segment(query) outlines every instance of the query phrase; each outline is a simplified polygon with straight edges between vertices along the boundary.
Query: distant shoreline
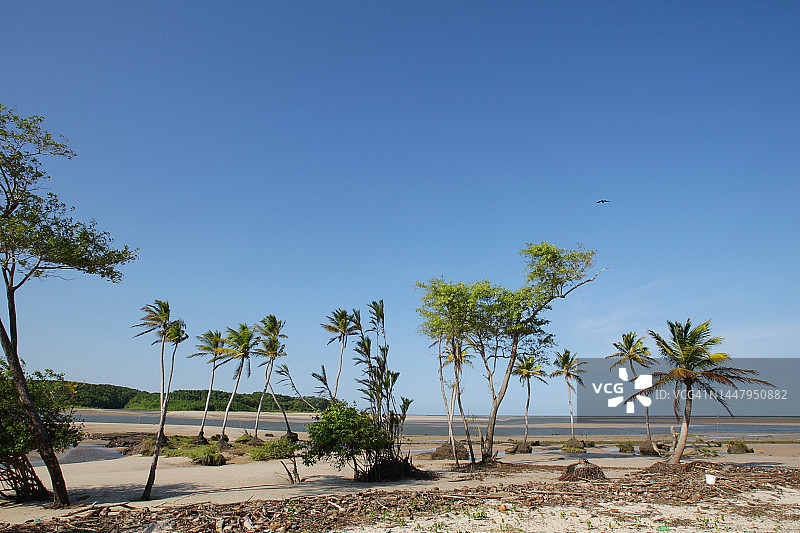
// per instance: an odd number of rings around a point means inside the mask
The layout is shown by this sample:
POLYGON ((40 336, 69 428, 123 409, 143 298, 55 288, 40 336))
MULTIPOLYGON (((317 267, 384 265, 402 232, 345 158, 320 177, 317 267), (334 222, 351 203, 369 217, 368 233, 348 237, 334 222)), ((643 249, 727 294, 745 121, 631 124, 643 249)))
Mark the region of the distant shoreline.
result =
MULTIPOLYGON (((800 440, 800 417, 697 417, 692 419, 691 434, 715 438, 731 438, 787 440, 800 440)), ((642 436, 645 422, 638 418, 628 418, 617 416, 606 418, 576 418, 575 433, 587 437, 606 435, 618 438, 642 436)), ((158 423, 159 411, 120 410, 112 409, 74 409, 74 417, 89 424, 134 426, 148 428, 158 423)), ((448 434, 446 415, 408 415, 404 429, 405 435, 419 437, 444 437, 448 434)), ((529 417, 529 435, 535 438, 557 438, 570 435, 569 416, 557 417, 529 417)), ((172 411, 168 414, 167 423, 169 428, 181 427, 184 435, 198 430, 203 415, 202 411, 172 411)), ((524 433, 524 418, 520 416, 505 416, 498 418, 495 435, 498 439, 521 438, 524 433)), ((231 429, 252 431, 255 426, 255 412, 230 412, 227 427, 231 429)), ((270 412, 260 414, 259 430, 271 432, 284 432, 286 428, 281 413, 270 412)), ((657 435, 670 435, 670 426, 677 426, 674 417, 651 417, 652 432, 657 435)), ((313 421, 314 413, 286 413, 294 431, 304 432, 306 426, 313 421)), ((218 431, 224 417, 224 412, 215 411, 207 413, 206 426, 208 435, 218 431)), ((469 417, 470 427, 485 426, 485 417, 469 417)), ((458 421, 454 428, 457 436, 464 435, 462 423, 458 421)))

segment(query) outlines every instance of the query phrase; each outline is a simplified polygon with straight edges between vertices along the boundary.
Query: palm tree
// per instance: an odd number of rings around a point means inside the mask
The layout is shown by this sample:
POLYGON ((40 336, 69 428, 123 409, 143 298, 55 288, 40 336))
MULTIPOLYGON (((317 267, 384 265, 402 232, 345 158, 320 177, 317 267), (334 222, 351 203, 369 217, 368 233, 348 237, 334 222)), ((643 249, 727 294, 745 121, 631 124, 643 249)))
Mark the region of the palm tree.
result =
POLYGON ((579 361, 577 354, 571 354, 569 350, 565 349, 562 353, 556 353, 556 358, 553 363, 557 369, 549 375, 552 377, 563 375, 568 388, 568 398, 570 413, 571 436, 574 440, 574 424, 573 407, 571 397, 572 393, 576 390, 574 386, 571 382, 573 381, 583 386, 585 386, 580 376, 585 370, 578 368, 587 362, 579 361))
POLYGON ((532 355, 522 360, 518 360, 513 373, 519 377, 521 383, 526 384, 527 396, 525 411, 525 433, 523 442, 527 442, 528 434, 528 413, 531 396, 531 391, 530 380, 534 378, 546 384, 545 378, 548 374, 543 370, 541 366, 535 364, 536 360, 532 355))
POLYGON ((151 465, 151 471, 142 496, 142 500, 149 500, 152 487, 154 482, 158 456, 161 446, 166 444, 165 429, 172 380, 174 372, 174 368, 175 356, 179 345, 189 337, 185 332, 185 324, 183 320, 178 319, 170 322, 167 328, 166 340, 173 345, 173 351, 171 355, 170 369, 165 392, 164 400, 161 407, 159 428, 158 428, 153 461, 151 465))
POLYGON ((249 378, 250 372, 250 359, 251 353, 260 340, 253 330, 251 330, 247 324, 241 323, 237 329, 227 328, 227 335, 224 340, 225 344, 229 347, 224 349, 224 354, 231 360, 238 360, 239 362, 234 373, 235 385, 226 407, 219 443, 220 448, 224 448, 227 444, 228 439, 225 433, 230 409, 239 385, 240 380, 242 373, 246 370, 249 378))
POLYGON ((160 357, 160 404, 164 406, 165 382, 164 352, 167 339, 168 329, 170 322, 170 307, 168 301, 155 300, 154 304, 149 304, 140 309, 146 313, 140 318, 141 322, 132 326, 144 329, 134 336, 136 337, 155 332, 158 338, 154 343, 161 342, 160 357))
POLYGON ((341 308, 335 310, 331 315, 327 316, 328 323, 320 324, 324 329, 335 335, 328 341, 328 345, 337 340, 341 343, 339 365, 332 395, 332 399, 336 398, 338 391, 338 384, 342 368, 343 360, 343 353, 346 346, 348 337, 358 333, 358 328, 354 323, 353 319, 346 310, 341 308))
MULTIPOLYGON (((638 377, 634 364, 646 368, 657 362, 651 355, 649 350, 644 344, 645 337, 640 337, 634 332, 623 333, 621 341, 613 344, 617 351, 613 354, 605 357, 608 359, 617 359, 610 367, 612 369, 617 366, 621 366, 628 365, 634 378, 638 377)), ((645 406, 646 430, 646 437, 647 441, 651 441, 651 435, 649 417, 649 406, 645 406)))
POLYGON ((259 355, 267 357, 267 360, 261 365, 265 366, 265 385, 258 406, 254 431, 254 437, 257 438, 258 424, 264 397, 268 388, 276 405, 282 413, 287 427, 287 435, 292 433, 288 420, 284 410, 278 401, 271 384, 271 376, 275 361, 278 357, 285 356, 285 345, 279 339, 288 337, 282 331, 285 325, 285 321, 278 320, 275 315, 269 315, 263 319, 257 327, 258 332, 262 334, 262 347, 253 352, 259 355))
POLYGON ((136 336, 141 336, 150 333, 156 333, 157 339, 153 344, 160 343, 160 409, 159 430, 156 436, 156 444, 148 477, 141 500, 149 500, 155 477, 158 459, 163 438, 163 429, 166 415, 165 408, 165 367, 164 356, 165 346, 168 340, 171 321, 169 301, 155 300, 154 304, 149 304, 140 309, 146 313, 140 318, 140 322, 132 327, 143 328, 136 336))
POLYGON ((200 428, 199 433, 195 440, 199 444, 208 444, 204 436, 204 426, 206 421, 210 398, 212 393, 216 369, 231 359, 224 357, 224 340, 220 331, 213 331, 209 330, 196 338, 201 342, 195 346, 199 351, 187 357, 198 357, 196 356, 208 357, 208 363, 211 364, 211 378, 200 428))
POLYGON ((730 358, 729 354, 711 351, 725 340, 720 337, 712 337, 710 329, 710 320, 694 327, 688 317, 685 323, 667 321, 669 332, 669 339, 665 339, 650 329, 649 334, 654 339, 662 357, 672 368, 669 372, 657 372, 653 374, 654 380, 653 386, 638 392, 635 396, 642 395, 648 396, 655 390, 674 385, 675 400, 674 404, 676 420, 681 421, 681 430, 677 444, 668 461, 669 464, 679 464, 687 443, 692 407, 692 397, 700 391, 717 400, 732 415, 722 394, 713 387, 717 385, 729 386, 738 389, 737 383, 756 383, 770 386, 774 385, 765 381, 751 377, 756 371, 723 366, 730 358), (684 407, 682 419, 678 414, 680 391, 683 386, 684 407))

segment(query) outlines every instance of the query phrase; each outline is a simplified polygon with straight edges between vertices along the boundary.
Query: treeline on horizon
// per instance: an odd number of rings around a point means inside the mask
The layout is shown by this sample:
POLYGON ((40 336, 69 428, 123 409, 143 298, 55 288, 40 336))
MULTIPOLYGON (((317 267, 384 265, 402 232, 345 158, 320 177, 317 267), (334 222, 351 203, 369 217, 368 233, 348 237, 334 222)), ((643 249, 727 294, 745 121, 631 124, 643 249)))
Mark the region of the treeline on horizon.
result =
MULTIPOLYGON (((87 408, 145 410, 160 410, 160 399, 159 394, 126 387, 107 384, 94 384, 79 382, 68 382, 75 392, 73 399, 73 407, 87 408)), ((207 390, 175 390, 169 394, 169 410, 174 411, 203 411, 205 404, 207 390)), ((256 411, 262 392, 236 394, 231 407, 231 411, 256 411)), ((310 412, 310 407, 297 397, 276 394, 278 400, 286 411, 301 412, 310 412)), ((213 390, 209 404, 209 411, 225 411, 231 392, 213 390)), ((317 397, 307 396, 304 398, 319 411, 326 409, 330 401, 317 397)), ((262 411, 271 412, 280 410, 269 394, 264 397, 262 411)))

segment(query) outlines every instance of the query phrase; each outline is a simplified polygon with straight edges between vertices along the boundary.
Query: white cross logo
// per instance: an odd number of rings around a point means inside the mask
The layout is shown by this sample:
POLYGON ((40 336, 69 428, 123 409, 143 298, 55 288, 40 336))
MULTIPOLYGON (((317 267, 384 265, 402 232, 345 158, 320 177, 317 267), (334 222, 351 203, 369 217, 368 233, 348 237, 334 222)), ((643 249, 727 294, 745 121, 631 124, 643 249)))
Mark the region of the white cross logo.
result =
MULTIPOLYGON (((636 390, 641 390, 652 387, 652 375, 648 374, 644 374, 636 377, 634 381, 634 386, 636 390)), ((624 402, 624 396, 616 396, 608 400, 608 408, 615 408, 624 402)), ((640 395, 635 397, 643 406, 648 407, 652 404, 652 398, 640 395)), ((629 381, 627 370, 624 368, 619 368, 619 376, 620 380, 627 382, 629 381)), ((626 413, 630 414, 634 414, 634 402, 629 400, 626 404, 626 413)))

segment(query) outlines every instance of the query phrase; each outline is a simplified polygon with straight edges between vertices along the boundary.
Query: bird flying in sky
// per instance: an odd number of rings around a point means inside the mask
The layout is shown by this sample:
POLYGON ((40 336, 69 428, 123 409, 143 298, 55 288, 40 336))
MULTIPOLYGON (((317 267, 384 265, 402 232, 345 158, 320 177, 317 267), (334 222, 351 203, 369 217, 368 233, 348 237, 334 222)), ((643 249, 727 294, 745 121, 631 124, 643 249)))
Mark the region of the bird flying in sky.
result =
POLYGON ((599 204, 605 203, 609 203, 610 201, 605 199, 602 199, 597 201, 595 202, 599 204))

